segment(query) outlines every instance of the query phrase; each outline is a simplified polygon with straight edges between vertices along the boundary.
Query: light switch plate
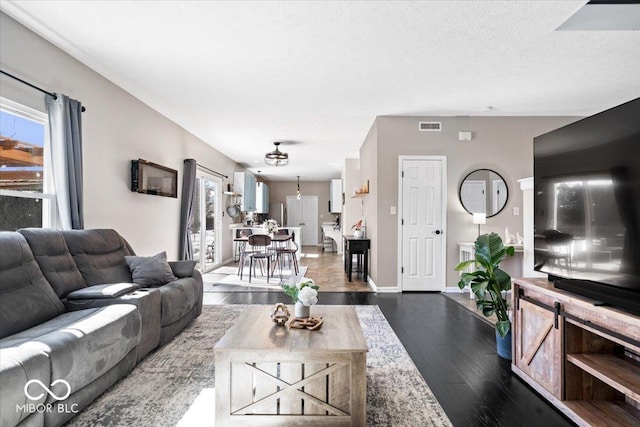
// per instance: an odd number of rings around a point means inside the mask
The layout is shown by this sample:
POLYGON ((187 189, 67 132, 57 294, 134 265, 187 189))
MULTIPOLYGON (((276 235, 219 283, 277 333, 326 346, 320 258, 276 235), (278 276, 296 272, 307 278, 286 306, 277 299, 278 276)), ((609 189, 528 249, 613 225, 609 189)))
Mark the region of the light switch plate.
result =
POLYGON ((513 207, 513 214, 514 216, 518 216, 520 213, 519 207, 513 207))
POLYGON ((396 215, 396 206, 391 206, 390 209, 390 214, 392 215, 396 215))

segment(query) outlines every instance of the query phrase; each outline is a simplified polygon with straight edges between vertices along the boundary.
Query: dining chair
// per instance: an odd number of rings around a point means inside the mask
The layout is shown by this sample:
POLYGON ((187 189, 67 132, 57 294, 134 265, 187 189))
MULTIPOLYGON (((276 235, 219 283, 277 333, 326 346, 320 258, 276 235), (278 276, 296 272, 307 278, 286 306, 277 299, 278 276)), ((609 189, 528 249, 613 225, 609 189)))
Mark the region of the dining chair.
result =
POLYGON ((237 256, 239 261, 247 241, 243 240, 252 234, 252 229, 237 229, 235 235, 234 242, 235 246, 234 253, 234 262, 237 256))
POLYGON ((264 234, 253 234, 248 237, 248 241, 245 247, 250 246, 252 251, 245 250, 240 267, 240 279, 242 280, 244 267, 247 257, 249 260, 249 283, 251 283, 252 273, 255 277, 255 269, 254 260, 260 264, 261 274, 265 274, 262 267, 262 261, 266 259, 267 283, 269 283, 270 275, 270 262, 274 252, 270 249, 271 243, 271 237, 264 234))
POLYGON ((293 265, 295 273, 295 275, 299 275, 299 269, 297 259, 297 251, 300 249, 295 241, 295 232, 292 231, 290 240, 287 240, 287 246, 279 247, 275 247, 275 253, 276 257, 274 267, 278 266, 280 273, 280 279, 282 279, 282 275, 283 265, 286 257, 289 257, 289 266, 293 265))

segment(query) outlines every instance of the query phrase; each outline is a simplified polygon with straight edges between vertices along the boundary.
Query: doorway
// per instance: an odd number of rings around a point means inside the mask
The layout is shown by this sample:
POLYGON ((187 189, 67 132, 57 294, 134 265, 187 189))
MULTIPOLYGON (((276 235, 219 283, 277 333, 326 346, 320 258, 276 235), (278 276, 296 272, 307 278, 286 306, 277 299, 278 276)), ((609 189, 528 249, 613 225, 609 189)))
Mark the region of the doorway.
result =
POLYGON ((220 255, 221 251, 220 237, 221 233, 221 192, 222 184, 221 179, 202 170, 198 169, 196 173, 194 213, 190 227, 190 233, 193 250, 193 260, 197 261, 197 267, 203 273, 221 265, 220 255))
POLYGON ((402 291, 445 291, 446 238, 445 236, 446 222, 446 156, 399 156, 399 251, 398 257, 399 273, 399 286, 402 291))
POLYGON ((301 241, 302 245, 318 245, 318 236, 319 232, 318 217, 318 196, 301 196, 299 200, 296 196, 287 196, 286 200, 287 204, 287 227, 301 227, 301 241))

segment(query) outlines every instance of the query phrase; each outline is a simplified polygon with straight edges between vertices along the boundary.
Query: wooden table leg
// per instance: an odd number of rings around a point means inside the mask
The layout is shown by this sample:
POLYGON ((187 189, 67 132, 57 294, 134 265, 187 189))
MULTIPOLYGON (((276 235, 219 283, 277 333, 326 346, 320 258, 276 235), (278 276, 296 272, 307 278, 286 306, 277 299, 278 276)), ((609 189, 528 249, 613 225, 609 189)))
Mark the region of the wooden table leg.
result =
POLYGON ((351 357, 351 426, 366 426, 366 353, 352 352, 351 357))

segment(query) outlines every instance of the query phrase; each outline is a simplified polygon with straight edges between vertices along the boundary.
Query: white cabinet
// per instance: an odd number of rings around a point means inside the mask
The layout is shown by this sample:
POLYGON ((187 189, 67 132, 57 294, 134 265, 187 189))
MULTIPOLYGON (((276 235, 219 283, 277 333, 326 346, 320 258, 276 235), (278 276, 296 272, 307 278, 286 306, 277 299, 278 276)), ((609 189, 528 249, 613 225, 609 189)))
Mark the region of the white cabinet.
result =
POLYGON ((245 212, 256 212, 256 182, 255 178, 252 174, 245 172, 234 172, 234 190, 242 195, 241 200, 241 210, 245 212))
POLYGON ((342 200, 342 179, 332 179, 330 183, 329 211, 331 213, 341 213, 343 201, 342 200))
POLYGON ((256 182, 256 208, 255 213, 269 213, 269 190, 268 185, 262 182, 256 182))

